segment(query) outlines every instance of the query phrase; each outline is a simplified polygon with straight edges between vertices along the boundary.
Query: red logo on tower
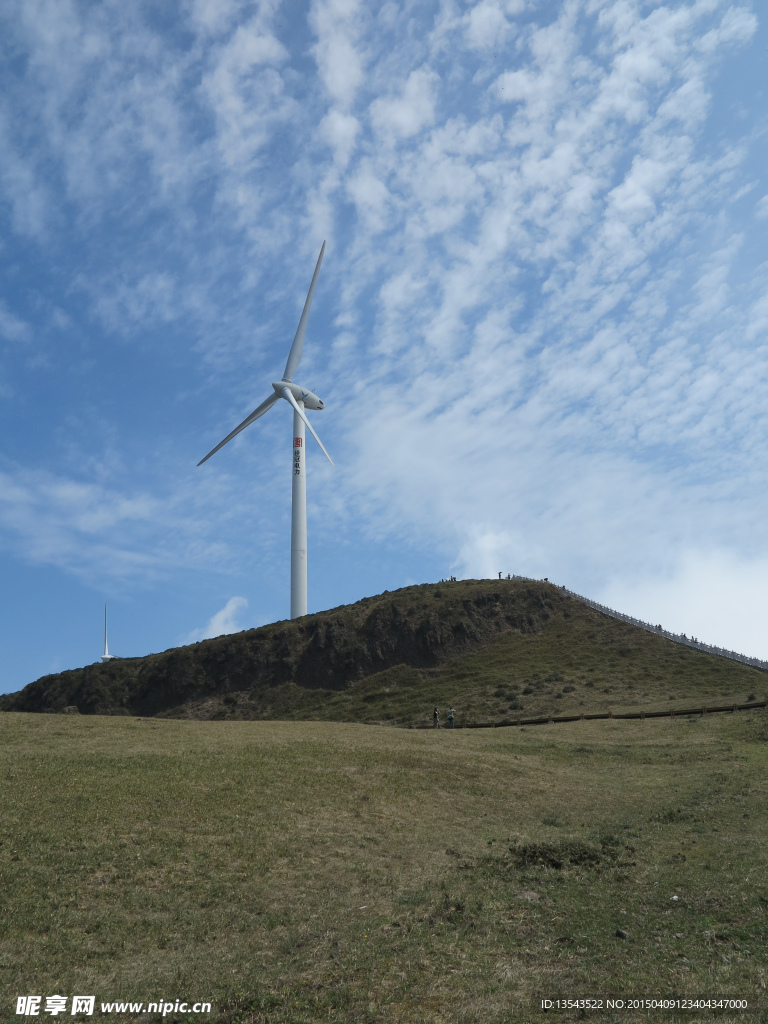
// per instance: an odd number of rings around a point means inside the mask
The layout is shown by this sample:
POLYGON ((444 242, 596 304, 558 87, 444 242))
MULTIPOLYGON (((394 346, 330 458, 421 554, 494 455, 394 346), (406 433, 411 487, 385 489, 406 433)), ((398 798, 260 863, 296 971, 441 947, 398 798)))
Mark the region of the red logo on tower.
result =
POLYGON ((300 437, 295 437, 294 440, 294 447, 297 448, 301 448, 302 446, 302 438, 300 437))

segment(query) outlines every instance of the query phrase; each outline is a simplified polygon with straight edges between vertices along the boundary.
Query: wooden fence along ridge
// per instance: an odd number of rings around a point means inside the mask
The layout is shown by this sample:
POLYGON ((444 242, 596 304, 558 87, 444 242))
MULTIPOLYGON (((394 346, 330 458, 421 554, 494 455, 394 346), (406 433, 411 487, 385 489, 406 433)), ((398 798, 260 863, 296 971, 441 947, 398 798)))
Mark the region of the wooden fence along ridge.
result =
MULTIPOLYGON (((740 653, 706 644, 686 636, 674 634, 656 625, 652 625, 610 608, 561 586, 556 588, 563 593, 610 617, 630 623, 656 635, 662 636, 676 643, 682 644, 691 648, 740 662, 768 672, 768 662, 757 658, 749 657, 740 653)), ((511 580, 529 582, 540 582, 527 577, 512 575, 511 580)))
MULTIPOLYGON (((455 728, 483 728, 514 727, 571 722, 583 720, 636 719, 700 715, 764 708, 768 706, 768 699, 746 703, 711 706, 700 706, 682 709, 591 713, 556 716, 542 716, 534 718, 512 718, 490 723, 465 723, 455 728)), ((584 603, 605 615, 635 625, 647 631, 697 650, 738 661, 764 671, 768 671, 768 662, 732 651, 709 645, 683 635, 675 634, 607 607, 561 586, 556 588, 568 596, 584 603)), ((512 575, 509 579, 520 582, 545 582, 522 576, 512 575)), ((419 723, 412 728, 424 729, 434 727, 428 723, 419 723)))

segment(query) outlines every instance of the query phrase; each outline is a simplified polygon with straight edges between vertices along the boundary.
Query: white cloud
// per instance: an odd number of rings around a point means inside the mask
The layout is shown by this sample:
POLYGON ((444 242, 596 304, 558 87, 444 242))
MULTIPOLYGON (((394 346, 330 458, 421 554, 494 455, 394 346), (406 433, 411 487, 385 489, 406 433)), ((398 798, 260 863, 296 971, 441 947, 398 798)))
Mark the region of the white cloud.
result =
POLYGON ((360 128, 357 118, 333 108, 320 123, 319 132, 327 141, 334 153, 335 162, 343 169, 347 166, 351 157, 360 128))
POLYGON ((195 630, 188 634, 180 643, 187 644, 210 638, 241 631, 244 627, 239 624, 238 619, 240 615, 248 606, 248 601, 242 597, 235 596, 229 599, 223 607, 211 617, 206 626, 201 629, 195 630))
POLYGON ((281 125, 297 120, 298 108, 285 87, 285 83, 279 69, 289 55, 274 34, 267 18, 258 16, 239 27, 212 51, 208 69, 202 78, 201 89, 216 120, 217 129, 214 141, 222 174, 222 198, 237 208, 248 209, 250 216, 255 216, 258 206, 254 204, 255 192, 243 188, 243 175, 253 168, 255 162, 281 125))
POLYGON ((229 30, 239 14, 242 7, 240 0, 191 0, 188 5, 192 23, 199 32, 212 35, 219 35, 229 30))
POLYGON ((531 98, 536 94, 538 83, 528 71, 517 70, 505 72, 496 80, 495 87, 499 99, 503 102, 510 103, 531 98))
POLYGON ((321 81, 333 101, 346 110, 350 107, 363 80, 365 65, 365 54, 358 44, 358 39, 361 29, 361 3, 357 0, 315 0, 312 7, 310 18, 316 33, 317 41, 313 49, 321 81))
MULTIPOLYGON (((28 470, 8 462, 0 472, 0 539, 5 549, 11 548, 17 557, 34 564, 53 565, 89 582, 111 580, 131 581, 155 579, 186 566, 211 567, 226 571, 231 568, 232 556, 227 546, 217 539, 217 529, 210 538, 201 532, 198 520, 205 517, 204 507, 208 501, 216 502, 216 491, 222 486, 208 482, 204 492, 193 480, 185 486, 174 480, 166 495, 127 491, 108 478, 119 476, 118 468, 113 466, 104 483, 94 483, 43 470, 28 470)), ((95 467, 83 459, 85 470, 92 479, 99 475, 95 467)))
POLYGON ((398 95, 378 99, 373 102, 370 109, 370 116, 375 131, 382 135, 402 139, 415 135, 435 120, 435 92, 439 77, 430 68, 420 68, 411 72, 398 95))
POLYGON ((615 577, 596 599, 605 604, 652 623, 658 622, 672 632, 685 634, 719 647, 768 660, 768 643, 764 626, 765 609, 768 604, 768 558, 742 559, 727 550, 689 551, 679 553, 666 572, 626 582, 615 577))
POLYGON ((387 216, 390 197, 386 185, 377 177, 370 165, 364 164, 358 170, 355 176, 348 180, 347 190, 350 197, 355 204, 362 221, 372 233, 382 231, 387 226, 388 220, 387 216))
POLYGON ((758 21, 754 13, 743 7, 731 6, 726 11, 719 25, 705 34, 698 43, 698 47, 702 52, 710 53, 728 43, 744 44, 750 40, 757 30, 758 21))
POLYGON ((0 300, 0 335, 8 341, 15 342, 21 341, 24 342, 29 340, 31 336, 31 329, 29 325, 10 311, 4 303, 0 300))
MULTIPOLYGON (((95 300, 95 311, 109 329, 115 331, 130 330, 176 319, 183 313, 183 303, 186 298, 179 295, 178 283, 168 273, 146 274, 131 284, 119 283, 107 292, 100 288, 93 289, 95 300)), ((81 280, 81 286, 88 291, 91 287, 88 282, 81 280)))
POLYGON ((465 19, 468 45, 475 50, 482 50, 504 44, 513 32, 513 26, 507 21, 504 9, 506 5, 497 0, 481 0, 481 2, 473 5, 464 17, 465 19))
POLYGON ((7 116, 0 105, 0 149, 3 153, 3 158, 0 162, 0 192, 10 207, 12 228, 17 234, 39 240, 44 239, 49 217, 49 190, 41 180, 30 157, 21 155, 13 139, 7 116))

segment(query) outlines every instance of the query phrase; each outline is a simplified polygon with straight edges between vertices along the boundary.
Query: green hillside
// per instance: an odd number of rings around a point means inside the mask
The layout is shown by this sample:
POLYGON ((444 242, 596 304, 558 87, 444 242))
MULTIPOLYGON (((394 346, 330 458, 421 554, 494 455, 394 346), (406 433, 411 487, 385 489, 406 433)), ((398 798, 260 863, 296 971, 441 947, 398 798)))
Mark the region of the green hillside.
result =
POLYGON ((31 1020, 15 1014, 19 994, 93 994, 96 1021, 232 1024, 570 1024, 585 1020, 607 1024, 755 1024, 768 1020, 766 945, 768 941, 768 712, 760 712, 655 720, 583 722, 525 730, 416 731, 319 722, 204 722, 112 717, 7 714, 0 717, 0 1021, 31 1020), (736 1010, 606 1009, 605 999, 698 999, 743 999, 736 1010), (602 998, 602 1009, 541 1012, 541 999, 602 998), (178 1000, 211 1001, 212 1011, 201 1016, 173 1012, 178 1000), (138 1012, 102 1013, 101 1003, 142 1003, 138 1012), (151 1011, 148 1001, 163 1002, 163 1013, 151 1011))
POLYGON ((121 659, 43 677, 17 693, 0 698, 0 710, 54 712, 76 707, 81 714, 120 714, 211 719, 319 720, 414 725, 431 721, 432 706, 456 707, 458 725, 534 716, 750 700, 767 694, 768 678, 761 670, 682 646, 631 625, 608 617, 546 583, 510 581, 466 581, 411 587, 296 620, 286 621, 141 658, 121 659))

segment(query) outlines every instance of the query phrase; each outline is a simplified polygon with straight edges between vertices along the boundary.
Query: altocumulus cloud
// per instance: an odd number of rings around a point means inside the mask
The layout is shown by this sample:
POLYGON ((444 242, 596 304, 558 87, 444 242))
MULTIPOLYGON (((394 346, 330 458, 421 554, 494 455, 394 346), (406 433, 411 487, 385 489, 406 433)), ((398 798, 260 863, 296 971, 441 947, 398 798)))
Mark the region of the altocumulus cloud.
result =
MULTIPOLYGON (((0 527, 7 552, 95 581, 117 575, 138 587, 188 568, 260 578, 259 616, 280 618, 285 596, 262 594, 284 570, 287 497, 280 416, 253 427, 195 476, 194 463, 266 396, 264 383, 281 371, 320 241, 329 241, 301 374, 327 401, 320 434, 335 456, 337 469, 311 464, 311 529, 335 552, 321 592, 328 606, 360 595, 344 582, 361 559, 403 581, 438 563, 462 576, 511 571, 549 577, 644 614, 667 593, 689 594, 710 577, 710 618, 729 645, 729 596, 742 583, 757 594, 768 557, 765 504, 768 271, 761 248, 766 212, 765 114, 741 70, 755 67, 761 26, 748 2, 709 0, 650 5, 633 0, 384 4, 314 0, 306 8, 270 3, 179 3, 152 20, 136 5, 40 3, 6 4, 0 132, 6 283, 0 298, 0 382, 19 441, 8 452, 0 527), (29 399, 57 375, 67 383, 44 409, 29 399)), ((242 597, 218 612, 228 629, 243 610, 242 597)), ((737 642, 766 657, 764 642, 750 632, 737 642)))
MULTIPOLYGON (((502 24, 499 7, 487 23, 515 40, 499 74, 488 63, 457 74, 456 55, 478 46, 477 24, 446 15, 412 59, 441 70, 436 123, 413 138, 360 146, 368 185, 363 202, 354 181, 350 196, 363 207, 354 240, 356 265, 371 264, 368 281, 378 278, 370 357, 361 356, 360 374, 366 383, 346 422, 365 415, 370 426, 351 475, 366 482, 357 510, 398 532, 417 530, 423 539, 453 536, 459 571, 483 576, 500 568, 579 579, 594 591, 619 579, 662 577, 709 545, 729 547, 742 558, 765 547, 766 535, 756 500, 754 466, 766 464, 766 417, 757 396, 766 383, 765 265, 744 269, 753 205, 748 188, 741 217, 734 210, 749 146, 745 137, 711 144, 712 81, 720 62, 746 45, 756 30, 756 18, 746 7, 701 3, 648 10, 640 5, 566 3, 548 23, 502 24), (369 213, 377 187, 387 206, 386 233, 369 213)), ((348 319, 365 324, 361 301, 350 295, 348 319)), ((380 100, 371 105, 375 134, 380 100)))

